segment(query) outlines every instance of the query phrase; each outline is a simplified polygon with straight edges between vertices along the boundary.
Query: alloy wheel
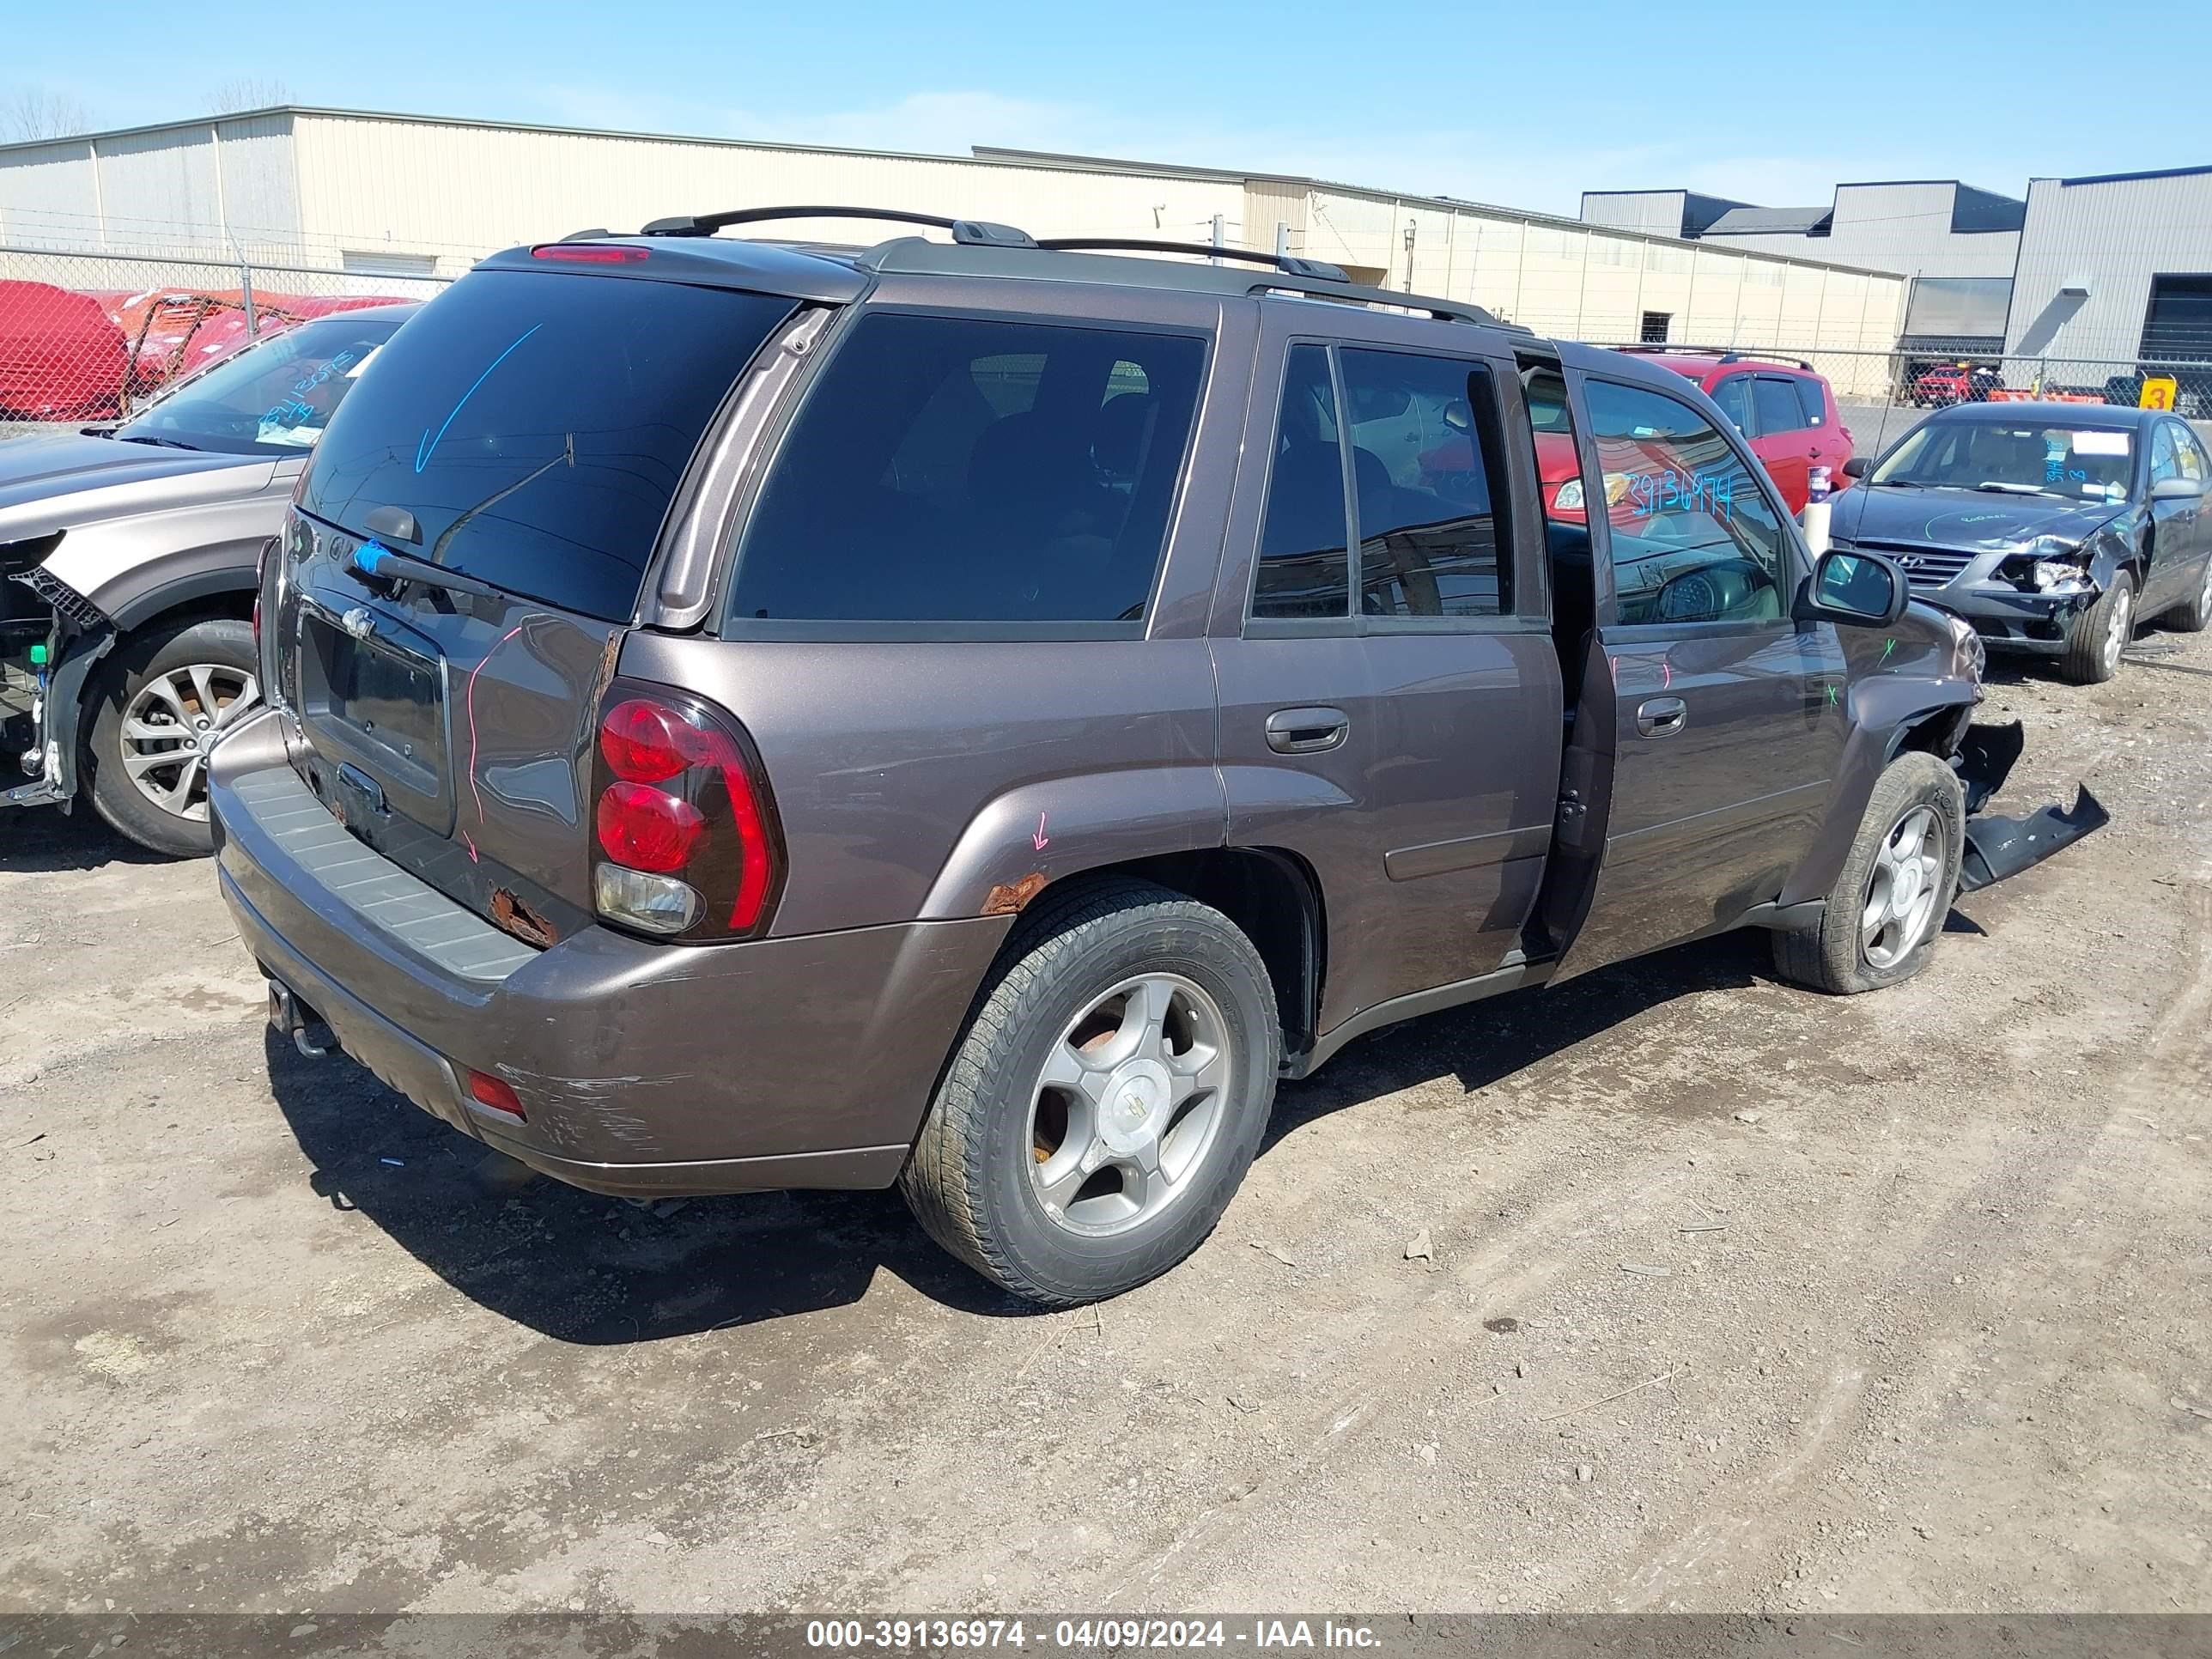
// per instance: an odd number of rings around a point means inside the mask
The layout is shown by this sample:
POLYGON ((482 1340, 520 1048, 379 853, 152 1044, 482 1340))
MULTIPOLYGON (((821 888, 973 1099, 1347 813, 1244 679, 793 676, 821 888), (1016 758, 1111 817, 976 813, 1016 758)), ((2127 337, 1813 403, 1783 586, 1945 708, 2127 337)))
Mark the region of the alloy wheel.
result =
POLYGON ((1235 1079, 1224 1016, 1212 995, 1181 975, 1152 974, 1125 980, 1093 1000, 1056 1039, 1037 1079, 1030 1112, 1030 1176, 1033 1192, 1051 1220, 1071 1231, 1097 1237, 1123 1232, 1158 1216, 1189 1190, 1219 1132, 1235 1079))
POLYGON ((2124 589, 2116 594, 2112 612, 2101 653, 2103 665, 2108 672, 2116 671, 2123 651, 2132 635, 2133 594, 2124 589))
POLYGON ((144 681, 123 712, 119 747, 125 770, 139 793, 159 810, 183 819, 204 822, 208 813, 204 766, 217 738, 259 704, 258 681, 252 674, 229 665, 193 663, 164 672, 144 681))
POLYGON ((1932 806, 1918 805, 1906 812, 1884 839, 1870 876, 1862 910, 1861 946, 1870 967, 1885 970, 1899 963, 1923 942, 1929 931, 1947 866, 1948 837, 1942 823, 1932 806))

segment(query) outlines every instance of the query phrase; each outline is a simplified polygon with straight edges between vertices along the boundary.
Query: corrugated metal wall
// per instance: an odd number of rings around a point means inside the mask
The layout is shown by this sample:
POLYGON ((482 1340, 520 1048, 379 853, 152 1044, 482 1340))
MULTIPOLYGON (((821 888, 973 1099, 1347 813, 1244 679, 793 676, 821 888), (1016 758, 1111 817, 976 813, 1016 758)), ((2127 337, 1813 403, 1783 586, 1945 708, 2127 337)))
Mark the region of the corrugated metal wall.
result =
POLYGON ((2038 179, 2030 185, 2029 216, 2015 281, 2006 349, 2016 356, 2090 362, 2130 362, 2138 355, 2153 275, 2212 272, 2212 172, 2069 185, 2057 179, 2038 179), (2077 283, 2088 289, 2086 298, 2067 298, 2060 289, 2077 283))
POLYGON ((1952 229, 1954 185, 1948 182, 1843 185, 1836 190, 1830 234, 1821 238, 1795 233, 1713 234, 1715 246, 1768 252, 1911 276, 2010 277, 2021 240, 2017 232, 1954 233, 1952 229))
MULTIPOLYGON (((653 217, 776 202, 851 203, 998 219, 1042 235, 1082 233, 1206 240, 1214 214, 1225 217, 1232 241, 1247 240, 1243 182, 988 164, 967 161, 303 114, 298 119, 298 162, 308 240, 363 252, 388 248, 441 253, 453 270, 487 250, 600 225, 627 231, 653 217)), ((832 240, 875 242, 888 234, 881 223, 811 221, 792 233, 832 240)), ((1272 242, 1272 218, 1261 234, 1272 242)))
MULTIPOLYGON (((107 246, 226 251, 232 235, 257 258, 367 267, 401 256, 434 257, 441 274, 457 275, 487 251, 599 225, 626 231, 653 217, 777 201, 866 204, 1006 221, 1042 235, 1087 234, 1206 241, 1218 215, 1230 244, 1272 251, 1278 223, 1289 226, 1293 251, 1344 264, 1356 277, 1473 301, 1545 332, 1603 342, 1637 340, 1644 311, 1668 313, 1676 343, 1887 350, 1902 319, 1902 282, 1494 209, 1281 179, 1074 162, 888 155, 302 111, 222 120, 219 143, 205 124, 99 137, 96 174, 84 142, 0 154, 0 232, 36 214, 78 246, 107 246)), ((888 234, 880 222, 819 222, 793 227, 794 234, 871 243, 888 234)))
POLYGON ((257 259, 278 261, 300 255, 300 219, 288 115, 281 113, 69 140, 0 154, 0 241, 17 246, 222 256, 242 252, 257 259))
POLYGON ((1680 235, 1683 227, 1686 191, 1674 191, 1585 192, 1581 199, 1581 217, 1589 223, 1670 237, 1680 235))

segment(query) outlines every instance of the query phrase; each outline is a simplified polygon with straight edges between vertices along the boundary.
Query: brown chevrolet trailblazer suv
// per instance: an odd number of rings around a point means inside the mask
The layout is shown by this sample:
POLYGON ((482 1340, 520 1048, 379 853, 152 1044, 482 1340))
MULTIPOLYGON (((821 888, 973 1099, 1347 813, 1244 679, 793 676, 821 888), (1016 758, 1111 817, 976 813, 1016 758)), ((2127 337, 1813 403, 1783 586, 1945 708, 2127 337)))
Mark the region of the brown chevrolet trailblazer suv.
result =
POLYGON ((1831 993, 1875 988, 1922 966, 1959 884, 2002 875, 2101 821, 2094 806, 1970 823, 2019 739, 1974 727, 1980 648, 1875 555, 1808 556, 1743 438, 1682 376, 1630 356, 1545 341, 1463 305, 1361 288, 1316 261, 1229 252, 1245 270, 962 222, 862 250, 714 237, 716 229, 814 210, 726 214, 517 249, 484 261, 392 339, 331 423, 264 571, 259 641, 270 708, 217 746, 211 780, 222 888, 271 985, 273 1017, 313 1051, 337 1044, 422 1108, 542 1172, 623 1196, 899 1184, 933 1235, 1002 1286, 1050 1304, 1113 1295, 1167 1269, 1207 1236, 1255 1155, 1276 1089, 1376 1027, 1735 927, 1772 929, 1783 974, 1831 993), (1628 473, 1627 512, 1545 520, 1531 415, 1571 436, 1585 479, 1628 473))

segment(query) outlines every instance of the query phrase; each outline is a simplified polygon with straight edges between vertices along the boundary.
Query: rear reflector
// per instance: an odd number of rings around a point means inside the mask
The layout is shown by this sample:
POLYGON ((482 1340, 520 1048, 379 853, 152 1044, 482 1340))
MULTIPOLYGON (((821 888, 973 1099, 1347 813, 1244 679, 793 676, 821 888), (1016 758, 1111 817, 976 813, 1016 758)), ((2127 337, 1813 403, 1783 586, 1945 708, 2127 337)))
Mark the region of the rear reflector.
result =
POLYGON ((465 1067, 470 1095, 478 1104, 521 1121, 526 1121, 526 1113, 514 1090, 502 1079, 465 1067))
POLYGON ((649 250, 621 246, 591 244, 550 244, 533 246, 531 250, 532 257, 539 260, 605 264, 610 264, 643 262, 651 257, 649 250))

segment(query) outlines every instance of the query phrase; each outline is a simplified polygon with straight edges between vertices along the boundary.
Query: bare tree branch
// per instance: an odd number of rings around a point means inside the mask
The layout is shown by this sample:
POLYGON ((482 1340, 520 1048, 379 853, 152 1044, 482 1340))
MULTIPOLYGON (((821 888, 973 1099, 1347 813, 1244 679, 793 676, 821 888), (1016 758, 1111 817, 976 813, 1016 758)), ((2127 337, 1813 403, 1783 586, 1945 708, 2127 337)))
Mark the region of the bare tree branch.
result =
POLYGON ((11 142, 25 142, 65 137, 88 131, 94 125, 89 112, 82 103, 70 96, 43 88, 25 86, 13 89, 0 98, 0 128, 11 142))
POLYGON ((218 114, 267 108, 294 101, 289 86, 279 78, 266 76, 241 76, 227 80, 216 88, 210 95, 210 106, 218 114))

